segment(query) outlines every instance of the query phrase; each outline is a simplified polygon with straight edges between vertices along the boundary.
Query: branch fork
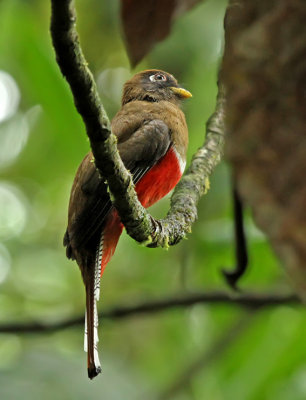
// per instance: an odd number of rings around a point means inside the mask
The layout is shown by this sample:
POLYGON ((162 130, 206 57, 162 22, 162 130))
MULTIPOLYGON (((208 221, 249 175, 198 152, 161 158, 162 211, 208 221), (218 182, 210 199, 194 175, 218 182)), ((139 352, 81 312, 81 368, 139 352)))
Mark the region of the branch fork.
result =
POLYGON ((113 203, 117 210, 128 234, 134 239, 145 246, 166 248, 176 244, 191 231, 191 226, 197 217, 197 205, 201 196, 206 193, 209 187, 208 177, 219 162, 223 151, 224 111, 224 90, 220 87, 215 111, 207 123, 206 128, 206 139, 204 144, 194 155, 190 167, 176 187, 171 199, 171 207, 165 219, 158 220, 152 217, 140 203, 134 188, 131 175, 124 166, 117 149, 116 138, 111 131, 111 125, 98 94, 95 82, 81 49, 76 28, 76 14, 73 0, 51 0, 52 7, 51 26, 51 34, 57 61, 62 72, 69 84, 74 98, 75 105, 83 120, 93 153, 96 166, 101 176, 107 181, 113 203))

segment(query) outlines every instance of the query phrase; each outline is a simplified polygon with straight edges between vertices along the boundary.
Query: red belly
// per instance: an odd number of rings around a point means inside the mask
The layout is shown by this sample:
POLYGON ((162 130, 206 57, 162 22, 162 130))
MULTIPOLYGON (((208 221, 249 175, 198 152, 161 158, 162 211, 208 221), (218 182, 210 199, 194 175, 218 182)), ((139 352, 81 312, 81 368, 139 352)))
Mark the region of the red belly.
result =
POLYGON ((141 203, 145 208, 149 207, 165 196, 167 194, 176 186, 182 175, 177 157, 173 149, 170 149, 164 157, 154 166, 151 169, 136 185, 136 192, 141 203))
MULTIPOLYGON (((150 170, 136 185, 136 191, 141 204, 146 208, 152 205, 171 191, 176 186, 182 175, 177 157, 173 149, 170 149, 164 157, 153 167, 150 170)), ((114 253, 118 241, 123 229, 123 225, 117 212, 114 208, 107 218, 108 220, 104 229, 102 241, 103 247, 101 265, 101 277, 107 264, 114 253)))

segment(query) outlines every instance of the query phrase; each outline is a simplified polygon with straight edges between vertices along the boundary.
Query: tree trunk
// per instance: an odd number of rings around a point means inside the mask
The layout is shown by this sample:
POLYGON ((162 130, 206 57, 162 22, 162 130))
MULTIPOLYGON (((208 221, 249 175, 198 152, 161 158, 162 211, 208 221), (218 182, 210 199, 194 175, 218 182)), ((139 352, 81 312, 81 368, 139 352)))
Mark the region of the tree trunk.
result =
POLYGON ((227 131, 225 154, 232 167, 239 191, 243 198, 251 207, 257 224, 266 234, 293 281, 300 295, 306 298, 306 4, 305 0, 272 0, 268 1, 234 0, 229 6, 225 22, 225 51, 221 75, 227 91, 226 121, 227 131))

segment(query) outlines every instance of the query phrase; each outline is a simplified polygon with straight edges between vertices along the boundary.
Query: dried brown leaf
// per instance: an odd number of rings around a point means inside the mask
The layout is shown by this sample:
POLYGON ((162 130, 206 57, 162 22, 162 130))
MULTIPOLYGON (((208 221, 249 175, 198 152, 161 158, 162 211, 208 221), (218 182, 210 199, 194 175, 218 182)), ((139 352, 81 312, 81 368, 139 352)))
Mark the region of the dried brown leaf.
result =
POLYGON ((126 46, 131 65, 134 66, 141 61, 144 56, 149 52, 156 43, 161 41, 169 35, 173 20, 187 11, 201 0, 121 0, 121 17, 126 46))

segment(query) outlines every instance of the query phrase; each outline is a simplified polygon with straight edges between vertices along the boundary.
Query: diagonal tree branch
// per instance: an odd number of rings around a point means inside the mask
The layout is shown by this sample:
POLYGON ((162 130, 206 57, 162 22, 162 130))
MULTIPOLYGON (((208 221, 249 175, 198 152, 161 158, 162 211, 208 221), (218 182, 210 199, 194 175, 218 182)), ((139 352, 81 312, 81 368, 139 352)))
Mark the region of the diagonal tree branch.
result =
MULTIPOLYGON (((234 305, 249 309, 256 309, 288 304, 296 305, 300 304, 300 300, 294 295, 272 294, 244 294, 240 295, 230 294, 226 292, 212 292, 210 293, 189 293, 185 295, 178 295, 157 300, 152 300, 136 304, 115 306, 106 310, 99 314, 99 318, 114 320, 124 319, 132 316, 153 314, 177 308, 186 308, 191 307, 197 304, 219 304, 234 305)), ((52 332, 67 328, 84 325, 84 315, 70 318, 65 320, 51 323, 43 322, 28 322, 22 323, 18 322, 4 323, 0 324, 0 333, 17 333, 22 334, 45 333, 52 332)))
POLYGON ((166 218, 162 220, 156 220, 142 207, 135 192, 131 174, 125 169, 116 147, 116 137, 112 134, 109 120, 99 97, 94 80, 81 49, 76 28, 76 14, 73 0, 51 0, 52 7, 51 26, 51 34, 58 64, 69 84, 74 98, 75 105, 83 120, 94 156, 96 166, 102 176, 107 180, 114 204, 117 209, 129 235, 139 242, 151 247, 165 247, 176 244, 191 230, 191 226, 197 216, 197 205, 200 198, 209 188, 209 175, 220 160, 223 148, 224 118, 224 91, 220 86, 216 109, 206 126, 206 139, 204 145, 196 153, 193 158, 189 169, 175 189, 171 201, 171 208, 166 218))

